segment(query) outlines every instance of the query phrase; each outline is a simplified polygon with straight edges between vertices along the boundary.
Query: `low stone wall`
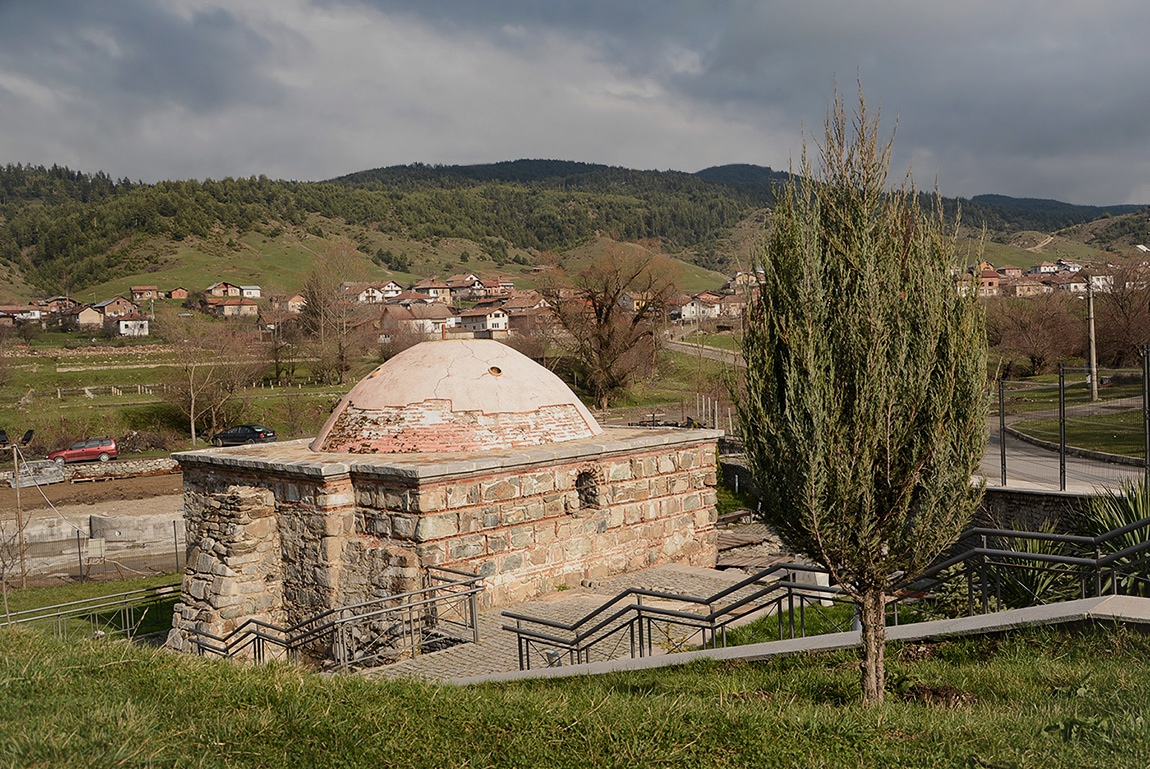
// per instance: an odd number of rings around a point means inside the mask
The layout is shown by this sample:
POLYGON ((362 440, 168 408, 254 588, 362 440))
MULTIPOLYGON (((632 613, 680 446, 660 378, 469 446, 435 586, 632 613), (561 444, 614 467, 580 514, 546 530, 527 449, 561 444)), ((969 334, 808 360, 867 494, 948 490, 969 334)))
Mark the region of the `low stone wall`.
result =
POLYGON ((982 506, 975 519, 974 525, 993 528, 1006 528, 1036 531, 1045 524, 1050 524, 1058 531, 1065 533, 1073 531, 1081 510, 1094 495, 1040 490, 1027 490, 997 487, 987 487, 984 494, 982 506))
MULTIPOLYGON (((75 463, 64 465, 62 469, 66 481, 95 479, 100 478, 127 477, 158 475, 180 472, 179 464, 169 456, 159 458, 119 459, 106 462, 75 463)), ((11 485, 14 474, 12 470, 0 472, 0 483, 11 485)))

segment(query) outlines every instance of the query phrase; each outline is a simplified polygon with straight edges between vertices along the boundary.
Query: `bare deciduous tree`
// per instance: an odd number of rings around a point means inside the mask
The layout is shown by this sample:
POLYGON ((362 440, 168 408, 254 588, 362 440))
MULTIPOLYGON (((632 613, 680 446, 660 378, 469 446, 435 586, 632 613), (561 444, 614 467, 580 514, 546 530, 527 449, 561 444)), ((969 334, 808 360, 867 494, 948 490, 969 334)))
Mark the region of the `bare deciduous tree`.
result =
POLYGON ((347 241, 332 246, 320 255, 320 261, 306 276, 301 293, 306 301, 300 316, 300 324, 308 338, 313 359, 313 370, 317 378, 332 384, 342 384, 355 358, 362 356, 367 349, 370 336, 370 319, 340 287, 344 282, 358 282, 365 277, 363 264, 354 247, 347 241))
POLYGON ((667 303, 677 292, 678 266, 667 258, 642 252, 630 247, 614 244, 590 266, 566 282, 556 280, 543 289, 559 326, 566 334, 570 351, 581 377, 599 408, 606 408, 612 396, 624 390, 638 371, 653 364, 659 325, 667 303))
POLYGON ((262 376, 265 364, 258 352, 255 338, 247 326, 227 321, 214 321, 201 317, 175 317, 167 316, 158 323, 160 335, 178 350, 178 365, 169 369, 170 374, 164 396, 187 420, 193 446, 202 431, 214 432, 242 417, 243 402, 238 396, 262 376))
POLYGON ((1143 344, 1150 342, 1150 271, 1140 265, 1131 264, 1118 267, 1112 275, 1112 284, 1109 290, 1095 293, 1098 352, 1099 359, 1109 365, 1120 367, 1140 364, 1140 349, 1143 344))
POLYGON ((996 349, 1007 356, 1020 355, 1030 363, 1030 375, 1043 374, 1050 366, 1065 357, 1083 351, 1086 321, 1081 317, 1082 309, 1076 299, 1064 292, 1056 291, 1051 293, 1017 299, 1007 298, 992 300, 987 303, 990 338, 997 340, 996 349))

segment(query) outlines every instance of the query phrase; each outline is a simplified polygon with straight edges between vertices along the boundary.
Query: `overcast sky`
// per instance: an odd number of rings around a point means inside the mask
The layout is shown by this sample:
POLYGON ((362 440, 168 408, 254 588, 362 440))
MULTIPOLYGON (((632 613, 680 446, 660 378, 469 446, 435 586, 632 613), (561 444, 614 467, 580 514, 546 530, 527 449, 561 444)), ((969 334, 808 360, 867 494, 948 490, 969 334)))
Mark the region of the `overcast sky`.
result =
POLYGON ((578 0, 0 0, 0 163, 56 164, 145 180, 261 175, 313 181, 376 167, 414 162, 464 164, 527 158, 557 158, 649 169, 693 171, 725 163, 751 163, 785 169, 800 158, 804 131, 817 138, 836 83, 852 99, 860 77, 870 107, 880 107, 887 131, 896 127, 894 171, 912 170, 918 184, 955 197, 994 193, 1096 204, 1150 203, 1150 3, 1145 0, 953 0, 943 3, 914 0, 578 0))

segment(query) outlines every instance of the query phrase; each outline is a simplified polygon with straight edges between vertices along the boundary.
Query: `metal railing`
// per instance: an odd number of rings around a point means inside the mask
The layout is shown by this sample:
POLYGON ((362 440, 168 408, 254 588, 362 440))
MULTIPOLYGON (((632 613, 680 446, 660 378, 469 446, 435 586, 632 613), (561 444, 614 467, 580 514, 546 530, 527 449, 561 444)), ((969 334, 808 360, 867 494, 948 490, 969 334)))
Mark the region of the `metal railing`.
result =
POLYGON ((967 616, 1013 608, 1054 603, 1064 600, 1115 594, 1147 594, 1150 590, 1150 518, 1144 518, 1095 537, 979 527, 967 530, 959 539, 959 551, 941 559, 916 578, 899 585, 890 606, 894 625, 899 621, 898 607, 903 606, 923 615, 953 614, 959 599, 965 603, 967 616), (1143 532, 1133 544, 1104 555, 1103 551, 1109 543, 1139 531, 1143 532))
POLYGON ((806 611, 810 609, 821 611, 821 604, 845 601, 839 589, 797 579, 800 574, 815 575, 826 574, 822 568, 790 563, 774 565, 709 596, 701 597, 634 588, 625 590, 589 613, 572 622, 503 611, 502 616, 515 622, 502 628, 517 635, 519 669, 531 669, 533 658, 548 667, 562 664, 565 656, 570 665, 624 656, 642 657, 685 650, 697 646, 726 646, 728 627, 755 614, 775 613, 779 618, 778 637, 805 635, 806 611), (653 600, 686 604, 686 608, 675 608, 649 603, 653 600), (783 609, 788 611, 789 622, 783 623, 783 609))
MULTIPOLYGON (((889 592, 888 623, 898 625, 902 614, 912 621, 976 614, 1108 594, 1150 594, 1150 517, 1095 537, 987 528, 970 528, 959 538, 958 552, 945 557, 911 580, 893 580, 889 592), (1135 543, 1104 555, 1102 550, 1115 539, 1146 529, 1135 543), (1041 543, 1051 546, 1044 552, 1041 543)), ((519 669, 530 670, 535 662, 550 667, 565 663, 578 664, 626 656, 635 658, 702 647, 727 646, 727 628, 753 614, 777 615, 778 638, 806 637, 806 612, 827 603, 853 603, 841 589, 795 580, 796 573, 827 574, 823 568, 779 563, 707 598, 628 588, 587 614, 571 622, 505 611, 501 615, 515 623, 502 628, 517 635, 519 669), (650 605, 651 600, 678 602, 688 608, 650 605)), ((848 630, 823 613, 834 630, 848 630)))
POLYGON ((56 637, 65 640, 79 635, 92 636, 103 634, 125 636, 130 639, 136 638, 148 620, 157 620, 164 624, 156 629, 165 632, 169 629, 173 608, 180 595, 181 583, 176 582, 163 585, 9 613, 0 618, 7 625, 37 625, 48 626, 56 637))
POLYGON ((385 664, 409 656, 459 643, 478 642, 477 601, 482 588, 479 576, 441 567, 427 567, 427 587, 324 611, 286 627, 251 618, 223 637, 204 631, 194 631, 191 640, 202 655, 210 654, 229 657, 247 657, 259 663, 273 656, 316 659, 345 670, 385 664))

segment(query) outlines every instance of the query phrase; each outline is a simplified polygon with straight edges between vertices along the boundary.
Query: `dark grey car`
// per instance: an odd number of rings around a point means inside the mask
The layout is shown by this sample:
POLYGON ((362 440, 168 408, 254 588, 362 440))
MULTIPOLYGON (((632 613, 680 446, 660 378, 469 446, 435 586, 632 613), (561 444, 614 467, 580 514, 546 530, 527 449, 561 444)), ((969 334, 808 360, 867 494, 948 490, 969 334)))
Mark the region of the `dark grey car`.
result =
POLYGON ((248 424, 235 426, 214 435, 211 440, 213 446, 229 446, 258 443, 273 442, 277 440, 275 431, 261 425, 248 424))

